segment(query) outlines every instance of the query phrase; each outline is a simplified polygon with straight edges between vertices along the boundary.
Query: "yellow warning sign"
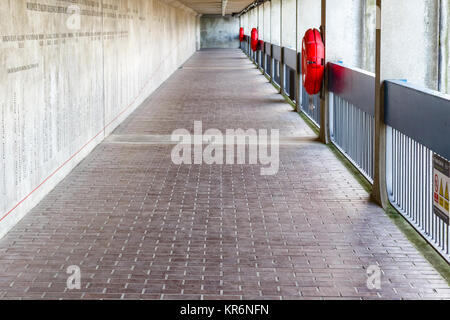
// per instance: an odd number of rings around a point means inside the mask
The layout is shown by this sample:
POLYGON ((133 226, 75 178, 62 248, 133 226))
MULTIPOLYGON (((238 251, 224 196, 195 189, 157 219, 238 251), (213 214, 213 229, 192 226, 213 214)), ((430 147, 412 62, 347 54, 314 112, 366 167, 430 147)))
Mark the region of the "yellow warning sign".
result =
POLYGON ((448 183, 446 183, 445 193, 444 206, 445 209, 448 213, 449 211, 449 198, 448 183))
POLYGON ((435 153, 433 156, 433 212, 443 220, 447 223, 449 223, 450 215, 450 205, 449 207, 450 200, 449 195, 450 173, 450 161, 441 157, 435 153))
POLYGON ((449 198, 448 183, 446 184, 445 193, 445 198, 446 200, 450 200, 449 198))

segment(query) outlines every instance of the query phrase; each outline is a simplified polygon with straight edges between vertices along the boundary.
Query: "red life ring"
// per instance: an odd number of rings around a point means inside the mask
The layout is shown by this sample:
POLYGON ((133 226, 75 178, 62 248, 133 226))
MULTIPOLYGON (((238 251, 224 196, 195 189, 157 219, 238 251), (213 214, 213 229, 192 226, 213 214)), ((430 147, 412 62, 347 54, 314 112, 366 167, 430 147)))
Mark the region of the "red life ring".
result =
POLYGON ((242 26, 240 29, 239 36, 240 42, 243 42, 244 40, 244 34, 245 36, 244 32, 244 28, 242 26))
POLYGON ((320 32, 316 29, 309 29, 305 34, 302 44, 302 75, 303 85, 307 93, 311 95, 314 95, 320 92, 322 86, 325 68, 325 49, 320 32))
POLYGON ((251 32, 251 47, 253 51, 257 51, 258 49, 258 42, 259 44, 258 37, 258 30, 255 28, 253 28, 251 32))

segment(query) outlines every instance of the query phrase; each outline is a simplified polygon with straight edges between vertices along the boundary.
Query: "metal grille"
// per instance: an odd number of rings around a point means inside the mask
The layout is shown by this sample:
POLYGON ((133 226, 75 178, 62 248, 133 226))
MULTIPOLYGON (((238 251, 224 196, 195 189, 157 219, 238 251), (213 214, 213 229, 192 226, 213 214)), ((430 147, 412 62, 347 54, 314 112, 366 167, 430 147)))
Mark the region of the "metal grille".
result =
POLYGON ((277 59, 273 59, 273 81, 278 85, 280 85, 280 63, 277 59))
POLYGON ((287 96, 293 101, 295 101, 295 70, 292 69, 286 65, 285 66, 285 83, 284 90, 287 96))
POLYGON ((271 62, 272 60, 270 56, 269 55, 265 55, 265 62, 264 66, 265 68, 265 72, 270 78, 271 74, 271 68, 272 64, 271 62))
POLYGON ((389 198, 392 204, 437 250, 441 252, 446 259, 450 262, 449 246, 449 225, 442 220, 433 213, 433 169, 432 165, 433 157, 433 152, 429 149, 411 138, 388 126, 387 133, 387 182, 389 198))
POLYGON ((257 62, 258 60, 258 66, 261 68, 265 67, 264 66, 264 54, 260 49, 257 54, 258 56, 257 62))
POLYGON ((312 105, 310 102, 310 97, 303 86, 302 84, 301 86, 301 110, 316 126, 320 127, 320 120, 321 110, 320 97, 321 96, 317 95, 312 96, 312 105))
POLYGON ((332 104, 330 110, 330 133, 332 141, 343 153, 359 170, 370 182, 373 182, 374 164, 374 117, 358 108, 335 94, 330 94, 332 104))

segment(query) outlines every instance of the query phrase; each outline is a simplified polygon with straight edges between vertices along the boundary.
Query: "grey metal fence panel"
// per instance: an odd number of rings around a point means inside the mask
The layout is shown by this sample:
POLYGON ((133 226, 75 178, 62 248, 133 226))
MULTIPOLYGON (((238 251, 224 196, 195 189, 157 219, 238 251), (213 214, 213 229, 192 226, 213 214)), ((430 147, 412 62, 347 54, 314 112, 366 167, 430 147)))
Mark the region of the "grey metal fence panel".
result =
POLYGON ((386 81, 384 85, 385 93, 385 123, 417 141, 450 160, 450 145, 449 141, 450 133, 450 96, 434 91, 420 88, 404 82, 398 81, 386 81))
POLYGON ((265 42, 265 53, 270 56, 272 56, 272 47, 271 43, 265 42))
POLYGON ((283 48, 283 60, 286 66, 293 70, 297 70, 297 53, 295 50, 287 48, 283 48))
POLYGON ((296 71, 288 66, 286 64, 285 67, 285 73, 284 71, 285 79, 285 83, 284 90, 285 94, 289 97, 291 101, 296 101, 295 79, 295 75, 296 71))
POLYGON ((433 213, 433 155, 437 153, 448 159, 449 136, 450 116, 450 100, 439 93, 425 89, 421 89, 400 81, 386 81, 385 86, 385 112, 387 128, 387 153, 386 162, 387 174, 386 178, 389 198, 391 203, 446 260, 450 262, 449 244, 449 223, 433 213))
POLYGON ((301 88, 301 98, 300 102, 301 110, 317 127, 320 127, 321 105, 320 96, 318 95, 310 96, 306 91, 302 84, 300 84, 301 88))
POLYGON ((358 169, 370 182, 373 182, 374 174, 374 148, 375 122, 374 124, 375 102, 375 78, 374 74, 359 69, 347 67, 341 64, 329 63, 328 69, 330 97, 329 102, 331 140, 341 151, 358 169))
POLYGON ((375 74, 359 69, 350 67, 340 64, 332 63, 328 63, 328 87, 329 91, 347 101, 358 108, 374 117, 375 86, 375 74))
POLYGON ((273 61, 273 67, 272 71, 273 73, 272 78, 275 83, 280 86, 281 81, 280 80, 280 61, 274 58, 272 61, 273 61))
POLYGON ((277 45, 272 45, 272 54, 273 58, 279 61, 281 61, 282 57, 282 47, 281 47, 277 45))
POLYGON ((272 75, 271 69, 272 65, 272 59, 269 54, 268 56, 266 53, 265 58, 265 62, 264 64, 265 68, 265 72, 270 78, 272 75))
POLYGON ((375 122, 373 116, 352 104, 346 100, 335 94, 332 94, 330 104, 330 133, 332 141, 340 150, 358 169, 370 182, 373 182, 374 172, 374 138, 375 122))

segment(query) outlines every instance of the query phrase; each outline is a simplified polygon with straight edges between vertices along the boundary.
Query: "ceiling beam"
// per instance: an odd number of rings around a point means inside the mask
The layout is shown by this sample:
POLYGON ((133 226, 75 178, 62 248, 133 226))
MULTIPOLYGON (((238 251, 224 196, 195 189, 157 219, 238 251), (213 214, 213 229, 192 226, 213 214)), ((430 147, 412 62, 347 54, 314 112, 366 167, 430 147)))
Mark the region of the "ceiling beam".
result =
POLYGON ((225 16, 226 14, 226 9, 228 1, 229 0, 222 0, 222 16, 225 16))

